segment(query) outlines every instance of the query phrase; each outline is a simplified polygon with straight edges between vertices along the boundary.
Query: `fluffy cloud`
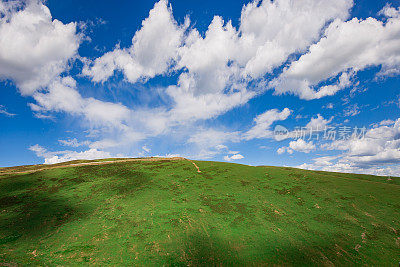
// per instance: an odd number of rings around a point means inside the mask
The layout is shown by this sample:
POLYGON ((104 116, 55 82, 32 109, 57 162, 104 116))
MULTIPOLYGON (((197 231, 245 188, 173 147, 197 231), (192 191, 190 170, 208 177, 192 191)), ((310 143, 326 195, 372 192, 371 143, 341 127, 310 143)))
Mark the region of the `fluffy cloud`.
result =
POLYGON ((367 131, 364 138, 360 139, 342 140, 338 140, 332 143, 327 149, 334 150, 342 150, 347 152, 343 156, 343 160, 349 161, 355 164, 364 165, 391 163, 400 163, 400 118, 391 126, 386 125, 375 127, 367 131))
POLYGON ((100 101, 92 98, 83 98, 76 89, 76 81, 68 75, 67 77, 55 79, 48 87, 47 92, 36 92, 33 96, 37 103, 38 104, 31 104, 32 109, 37 112, 45 112, 49 111, 66 112, 72 114, 84 116, 87 121, 94 127, 102 127, 106 126, 111 127, 116 127, 121 129, 125 129, 124 122, 128 120, 130 111, 128 108, 120 104, 100 101))
POLYGON ((190 90, 186 90, 184 87, 174 86, 170 86, 167 91, 174 101, 174 105, 169 112, 170 121, 174 121, 180 123, 190 121, 202 120, 216 117, 230 110, 235 107, 242 105, 248 102, 255 94, 254 92, 250 91, 243 87, 240 91, 232 92, 226 94, 221 92, 219 93, 209 93, 195 96, 190 90))
POLYGON ((302 139, 299 139, 295 141, 291 141, 289 144, 289 148, 295 151, 306 153, 308 153, 315 149, 316 148, 312 141, 308 142, 307 142, 302 139))
POLYGON ((52 19, 49 9, 39 1, 31 0, 33 1, 22 1, 17 4, 15 1, 3 2, 0 8, 0 79, 12 79, 23 95, 30 95, 40 88, 46 87, 51 81, 66 69, 69 60, 75 57, 82 37, 76 31, 76 23, 64 24, 56 19, 52 19))
POLYGON ((52 164, 69 161, 79 159, 93 160, 94 159, 108 158, 111 157, 111 154, 107 152, 95 149, 91 149, 84 151, 79 152, 73 151, 59 151, 51 152, 47 150, 39 145, 35 145, 28 148, 32 151, 39 157, 44 158, 44 164, 52 164))
POLYGON ((313 143, 312 141, 308 142, 307 142, 302 139, 297 139, 299 140, 292 141, 290 142, 288 147, 282 147, 277 150, 278 155, 279 154, 282 154, 286 152, 289 154, 292 154, 294 150, 295 151, 306 153, 310 153, 312 151, 316 149, 316 147, 313 143))
MULTIPOLYGON (((213 130, 202 130, 199 121, 214 118, 234 108, 244 104, 269 88, 274 88, 277 94, 292 93, 309 100, 335 94, 339 90, 350 86, 358 71, 371 66, 382 66, 382 76, 399 70, 400 54, 399 45, 400 27, 399 9, 387 6, 379 13, 385 17, 380 20, 371 18, 346 20, 353 4, 352 0, 297 0, 253 1, 243 7, 239 26, 235 28, 221 17, 215 16, 203 35, 187 20, 181 26, 176 22, 167 0, 159 0, 133 37, 131 46, 124 48, 118 47, 96 59, 86 59, 82 73, 95 82, 104 82, 117 71, 121 71, 129 83, 143 82, 158 75, 175 75, 177 82, 159 90, 162 99, 166 99, 165 106, 154 108, 129 108, 123 104, 103 101, 81 95, 75 79, 65 74, 69 62, 78 56, 77 51, 82 38, 77 32, 76 23, 64 24, 52 18, 49 9, 39 1, 15 2, 1 2, 0 10, 0 79, 12 79, 23 94, 32 96, 36 103, 30 105, 37 116, 50 116, 52 112, 64 112, 83 119, 81 124, 92 132, 99 132, 96 140, 79 142, 75 139, 60 141, 64 145, 75 147, 82 145, 88 146, 89 150, 81 152, 49 152, 37 146, 31 149, 51 162, 98 155, 109 155, 103 149, 128 146, 147 138, 179 132, 187 138, 182 142, 193 145, 197 158, 208 158, 222 154, 228 154, 226 160, 233 160, 242 157, 237 151, 229 151, 227 143, 272 137, 271 127, 275 122, 287 119, 292 112, 287 108, 281 111, 273 109, 257 116, 251 129, 244 133, 213 130), (278 78, 270 82, 272 74, 281 70, 282 64, 288 65, 278 78)), ((337 142, 331 148, 342 151, 343 155, 334 159, 315 161, 320 165, 335 161, 344 168, 358 168, 372 164, 397 162, 399 148, 395 130, 396 124, 390 128, 391 135, 379 139, 371 138, 367 141, 337 142)), ((279 148, 277 153, 309 152, 315 149, 315 144, 303 140, 291 141, 288 147, 279 148)), ((317 115, 306 126, 321 129, 332 121, 317 115)), ((140 151, 147 151, 141 144, 140 151)))
POLYGON ((277 121, 281 121, 287 119, 291 113, 291 111, 287 108, 285 108, 281 111, 280 111, 276 109, 269 110, 257 116, 254 120, 255 124, 250 130, 245 133, 244 132, 243 138, 246 140, 250 140, 256 138, 270 138, 274 135, 270 128, 273 123, 277 121))
POLYGON ((371 66, 381 66, 383 72, 390 72, 399 68, 400 62, 400 17, 397 10, 386 7, 383 12, 387 17, 385 22, 370 17, 364 20, 354 18, 349 21, 344 21, 338 18, 326 28, 323 38, 309 48, 309 51, 283 71, 280 77, 270 83, 270 87, 275 88, 276 93, 280 94, 289 92, 298 95, 304 99, 314 99, 333 94, 351 84, 351 78, 353 73, 364 69, 371 66), (320 86, 316 92, 319 83, 335 77, 337 81, 330 85, 320 86))
POLYGON ((192 90, 195 95, 211 93, 218 93, 225 89, 225 88, 238 72, 238 65, 234 62, 228 65, 228 61, 233 59, 233 55, 239 53, 236 43, 238 37, 237 32, 230 21, 225 24, 221 17, 216 16, 209 26, 204 38, 199 33, 196 29, 193 29, 187 37, 185 44, 179 49, 180 57, 176 68, 185 68, 189 71, 180 76, 179 86, 192 90))
MULTIPOLYGON (((150 125, 142 124, 142 120, 147 120, 143 116, 141 121, 135 118, 139 115, 120 103, 105 102, 90 97, 86 98, 81 96, 76 87, 76 81, 69 76, 62 78, 56 78, 48 87, 46 91, 34 93, 33 97, 37 102, 30 104, 32 110, 41 115, 47 116, 53 112, 62 112, 82 118, 82 127, 97 131, 97 138, 103 138, 96 141, 84 141, 80 143, 88 146, 92 149, 99 149, 122 148, 135 143, 145 138, 148 132, 153 133, 150 125), (141 128, 136 130, 140 126, 141 128)), ((61 142, 65 145, 73 146, 79 144, 72 142, 61 142)))
POLYGON ((266 0, 262 1, 254 1, 248 4, 243 8, 241 16, 240 33, 241 33, 240 46, 242 47, 240 59, 245 62, 245 73, 253 78, 257 78, 279 66, 286 61, 289 55, 296 52, 303 52, 308 46, 319 38, 320 30, 330 21, 337 18, 346 19, 353 4, 353 0, 341 0, 337 1, 321 0, 303 0, 299 1, 279 0, 273 1, 266 0))
POLYGON ((235 29, 229 20, 226 25, 221 17, 215 16, 203 38, 196 29, 192 29, 188 35, 183 35, 189 24, 188 18, 183 26, 178 26, 172 15, 172 9, 168 7, 167 0, 160 0, 150 12, 149 17, 142 22, 142 27, 133 38, 132 46, 127 49, 117 48, 95 60, 94 64, 84 69, 84 74, 88 75, 95 81, 103 81, 110 77, 116 69, 122 69, 128 81, 135 82, 141 77, 149 77, 166 72, 170 63, 176 61, 178 68, 186 68, 190 76, 194 74, 198 88, 211 91, 220 90, 225 87, 232 77, 240 73, 239 77, 249 76, 254 79, 259 77, 284 63, 290 54, 303 51, 319 37, 320 31, 329 21, 337 18, 346 19, 353 4, 352 0, 340 0, 336 1, 322 0, 312 0, 290 1, 286 0, 266 1, 254 1, 244 6, 242 10, 239 29, 235 29))
POLYGON ((395 170, 399 170, 400 156, 400 118, 391 126, 385 125, 381 126, 378 125, 367 131, 363 139, 338 140, 324 147, 328 150, 343 151, 342 153, 334 156, 318 158, 314 159, 314 163, 301 165, 300 167, 310 169, 317 169, 329 171, 354 172, 375 174, 380 175, 398 175, 398 172, 394 173, 395 170))
POLYGON ((332 116, 329 120, 322 118, 324 117, 319 114, 318 113, 316 118, 311 118, 310 122, 306 125, 306 128, 316 130, 323 130, 333 119, 333 117, 332 116))
POLYGON ((353 2, 349 0, 330 1, 326 0, 312 0, 292 1, 284 0, 253 2, 243 6, 239 29, 234 28, 230 21, 225 22, 219 15, 214 17, 203 37, 196 28, 187 31, 189 24, 188 18, 184 25, 178 25, 174 18, 166 0, 160 0, 151 11, 148 18, 143 21, 141 29, 134 35, 131 47, 122 49, 118 47, 114 50, 105 54, 83 69, 83 74, 91 77, 93 81, 105 81, 118 69, 124 73, 126 79, 131 82, 151 78, 158 74, 164 74, 180 70, 177 84, 167 87, 166 94, 173 100, 173 105, 168 115, 170 121, 181 123, 185 121, 212 118, 246 102, 253 97, 265 90, 265 86, 249 86, 252 81, 259 78, 285 62, 291 54, 305 51, 310 44, 317 40, 323 27, 335 18, 346 19, 353 2))
POLYGON ((86 65, 82 73, 91 77, 93 81, 98 82, 107 80, 113 74, 115 70, 121 70, 128 81, 134 83, 140 79, 145 79, 154 77, 167 71, 171 64, 176 60, 178 49, 182 42, 183 34, 189 22, 185 25, 179 27, 172 15, 172 9, 168 5, 166 0, 160 0, 150 12, 148 18, 142 22, 142 28, 136 32, 132 40, 132 46, 128 48, 124 49, 117 48, 113 51, 107 53, 101 57, 96 59, 92 64, 86 65))
POLYGON ((292 53, 302 51, 318 37, 320 29, 330 20, 337 17, 344 18, 348 17, 348 10, 352 5, 352 1, 343 0, 339 1, 301 1, 291 2, 285 0, 254 2, 243 7, 240 26, 237 31, 229 21, 225 23, 221 17, 215 16, 203 38, 195 28, 187 36, 184 44, 179 50, 179 57, 176 67, 187 70, 180 75, 177 86, 171 86, 167 92, 175 101, 174 113, 184 117, 190 115, 194 118, 209 118, 223 113, 235 107, 245 103, 251 98, 265 90, 258 87, 249 90, 249 82, 262 76, 282 64, 292 53))
POLYGON ((240 154, 235 154, 231 156, 228 155, 224 156, 224 160, 226 161, 239 160, 244 158, 245 157, 240 154))
POLYGON ((322 157, 313 159, 314 162, 310 164, 309 163, 305 163, 296 167, 303 169, 316 170, 335 172, 352 173, 367 174, 385 176, 393 176, 398 177, 400 172, 400 165, 396 164, 390 165, 374 165, 367 167, 369 168, 362 167, 355 165, 350 162, 336 161, 337 157, 333 156, 333 157, 328 156, 326 157, 322 157))
POLYGON ((286 152, 289 154, 293 154, 293 150, 288 147, 280 147, 279 149, 278 147, 277 153, 280 155, 285 153, 286 152))

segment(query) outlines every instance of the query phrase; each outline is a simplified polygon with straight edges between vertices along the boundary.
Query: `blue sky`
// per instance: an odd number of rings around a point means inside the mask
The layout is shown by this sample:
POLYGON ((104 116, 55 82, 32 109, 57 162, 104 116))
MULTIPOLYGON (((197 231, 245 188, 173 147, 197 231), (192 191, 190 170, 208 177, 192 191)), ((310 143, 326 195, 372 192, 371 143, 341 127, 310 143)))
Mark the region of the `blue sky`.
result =
POLYGON ((0 126, 0 166, 58 162, 82 158, 165 156, 177 155, 196 159, 226 161, 254 165, 291 166, 310 169, 388 175, 398 175, 400 171, 400 1, 303 0, 247 1, 120 1, 112 4, 108 1, 3 1, 0 5, 0 126), (284 140, 277 140, 276 125, 288 130, 284 140), (336 133, 335 138, 327 138, 328 131, 336 133))

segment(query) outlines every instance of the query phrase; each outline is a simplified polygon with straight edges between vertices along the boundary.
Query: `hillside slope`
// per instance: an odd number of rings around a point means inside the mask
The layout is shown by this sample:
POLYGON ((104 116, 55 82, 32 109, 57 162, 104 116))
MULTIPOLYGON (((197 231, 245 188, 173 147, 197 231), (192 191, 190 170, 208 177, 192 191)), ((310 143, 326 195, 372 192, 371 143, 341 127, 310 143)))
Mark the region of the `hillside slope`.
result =
POLYGON ((16 264, 69 265, 78 263, 107 264, 168 265, 254 265, 271 264, 306 265, 358 264, 381 265, 397 265, 400 260, 400 179, 396 178, 308 171, 289 168, 267 167, 255 167, 226 163, 193 161, 178 158, 174 159, 136 161, 103 160, 104 164, 82 161, 60 165, 56 168, 37 166, 0 169, 0 264, 16 264), (201 169, 199 174, 195 165, 201 169))

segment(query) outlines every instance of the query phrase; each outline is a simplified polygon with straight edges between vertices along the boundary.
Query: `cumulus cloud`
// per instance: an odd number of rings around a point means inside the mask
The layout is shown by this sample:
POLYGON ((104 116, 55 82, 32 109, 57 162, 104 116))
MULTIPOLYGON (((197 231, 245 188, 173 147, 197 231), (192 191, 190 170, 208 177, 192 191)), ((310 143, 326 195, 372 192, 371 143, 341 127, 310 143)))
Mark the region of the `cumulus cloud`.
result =
MULTIPOLYGON (((51 17, 49 9, 41 2, 33 0, 19 3, 15 1, 2 2, 0 6, 0 79, 11 79, 23 94, 32 96, 35 102, 30 105, 38 117, 50 117, 52 112, 64 112, 83 119, 84 126, 92 132, 97 131, 100 139, 80 142, 76 139, 60 140, 61 144, 73 147, 88 146, 89 150, 80 152, 50 152, 37 146, 31 149, 53 162, 78 156, 100 155, 106 149, 125 146, 147 138, 170 133, 180 127, 186 129, 186 143, 194 146, 197 158, 208 158, 225 153, 230 161, 241 157, 237 151, 229 151, 227 143, 272 137, 271 126, 277 121, 286 120, 292 112, 287 108, 281 110, 273 109, 257 116, 251 129, 242 133, 219 130, 205 130, 199 127, 199 121, 214 118, 234 108, 244 104, 267 89, 274 89, 276 94, 292 93, 306 100, 322 98, 352 85, 358 71, 371 66, 381 66, 381 75, 396 72, 399 68, 400 57, 399 42, 400 23, 399 10, 388 5, 380 12, 381 20, 372 18, 347 20, 353 0, 298 0, 253 1, 243 7, 238 28, 218 15, 214 17, 204 34, 191 25, 188 18, 181 26, 173 17, 172 9, 167 0, 157 2, 132 39, 132 45, 124 48, 118 46, 97 59, 84 59, 83 74, 94 82, 104 82, 119 70, 129 83, 144 82, 159 75, 174 75, 177 82, 160 89, 161 98, 166 99, 165 106, 154 108, 131 108, 120 103, 101 101, 92 97, 83 97, 74 78, 66 74, 69 62, 80 56, 76 53, 83 38, 77 31, 77 23, 65 24, 51 17), (273 76, 281 71, 280 77, 270 81, 273 76)), ((392 129, 392 135, 376 141, 373 137, 370 143, 359 142, 335 143, 335 150, 345 151, 341 157, 334 159, 344 166, 365 166, 372 162, 396 162, 398 147, 394 132, 397 122, 391 127, 385 124, 376 127, 375 131, 385 126, 392 129)), ((310 152, 316 148, 312 142, 298 140, 289 143, 288 147, 279 148, 277 153, 310 152)), ((332 122, 319 114, 306 125, 315 128, 322 128, 332 122)))
POLYGON ((37 144, 28 148, 35 153, 39 157, 44 158, 44 164, 53 164, 63 162, 80 159, 89 160, 107 158, 111 157, 111 153, 95 149, 91 149, 84 151, 79 152, 73 151, 57 151, 51 152, 41 146, 37 144))
POLYGON ((259 115, 254 119, 255 125, 249 130, 242 135, 245 140, 249 140, 257 138, 270 138, 274 135, 270 128, 274 122, 279 121, 286 120, 292 112, 287 108, 285 108, 281 111, 276 109, 272 109, 267 111, 259 115))
POLYGON ((134 83, 140 79, 146 79, 154 77, 167 71, 171 64, 176 60, 178 49, 182 42, 183 34, 188 25, 189 21, 184 26, 179 26, 172 15, 172 9, 168 4, 166 0, 159 0, 150 12, 148 18, 142 22, 142 28, 136 32, 132 40, 132 46, 125 49, 118 48, 96 59, 92 64, 86 65, 83 70, 83 74, 91 77, 94 82, 102 82, 106 80, 113 74, 115 70, 121 70, 128 81, 134 83))
POLYGON ((282 147, 277 150, 277 153, 280 154, 286 153, 291 154, 294 152, 292 151, 296 151, 304 153, 309 153, 314 150, 316 149, 316 147, 313 143, 312 141, 307 142, 302 139, 298 139, 294 141, 292 141, 290 142, 288 147, 282 147))
POLYGON ((286 61, 291 54, 305 51, 307 47, 318 39, 322 28, 335 18, 346 19, 353 2, 349 0, 330 1, 326 0, 312 0, 290 1, 284 0, 252 2, 243 7, 239 27, 235 29, 230 21, 224 21, 222 17, 215 16, 203 37, 196 28, 189 28, 190 23, 188 18, 183 25, 178 25, 166 0, 160 0, 151 11, 148 18, 143 21, 141 29, 134 35, 131 48, 117 48, 96 59, 83 69, 83 73, 96 82, 107 80, 117 70, 122 70, 126 79, 131 82, 151 78, 159 74, 166 74, 176 71, 180 72, 177 83, 167 87, 165 93, 174 101, 168 116, 171 120, 178 122, 212 118, 245 103, 251 98, 265 90, 265 86, 248 86, 252 81, 261 77, 286 61))
POLYGON ((399 170, 400 156, 400 118, 392 125, 377 125, 366 132, 365 137, 361 139, 355 138, 348 140, 337 140, 330 144, 325 146, 325 149, 335 151, 342 151, 342 153, 330 157, 314 158, 314 163, 301 165, 300 167, 310 169, 317 169, 329 171, 368 173, 379 175, 398 175, 398 172, 394 173, 395 170, 399 170))
POLYGON ((140 115, 119 103, 107 102, 98 100, 91 97, 83 97, 78 91, 76 82, 72 77, 68 76, 63 78, 57 78, 48 86, 47 91, 35 92, 33 97, 37 102, 30 104, 32 110, 41 115, 47 116, 53 112, 63 112, 81 118, 82 127, 97 132, 96 136, 91 136, 102 139, 95 141, 86 141, 79 143, 72 141, 61 141, 63 145, 75 146, 83 144, 93 149, 101 149, 124 148, 144 139, 149 132, 153 134, 151 126, 141 122, 146 121, 146 117, 142 116, 140 120, 135 118, 140 115))
POLYGON ((400 10, 398 7, 397 9, 392 7, 391 5, 387 3, 384 7, 378 14, 383 16, 391 18, 392 17, 399 17, 400 15, 400 10))
POLYGON ((99 101, 93 98, 85 98, 80 95, 76 88, 77 85, 75 80, 72 77, 68 76, 63 78, 57 78, 48 86, 48 90, 44 92, 36 92, 33 96, 36 101, 36 104, 31 104, 32 109, 37 112, 46 112, 50 111, 65 112, 72 114, 84 116, 87 121, 91 123, 92 126, 99 127, 110 126, 122 129, 126 128, 124 122, 128 119, 130 110, 121 104, 116 103, 99 101))
POLYGON ((112 75, 115 69, 121 69, 129 81, 136 82, 139 77, 154 77, 154 73, 160 74, 166 71, 170 62, 176 61, 178 68, 186 68, 190 76, 195 74, 198 87, 205 90, 219 90, 224 87, 232 76, 240 73, 239 77, 249 76, 254 79, 259 77, 284 63, 290 54, 304 51, 310 44, 318 39, 321 29, 330 21, 337 18, 346 19, 353 4, 351 0, 330 1, 326 0, 313 0, 291 1, 284 0, 268 1, 254 1, 244 6, 241 15, 239 28, 235 29, 229 20, 226 24, 221 17, 215 16, 209 26, 203 38, 196 29, 192 29, 188 34, 183 35, 190 22, 186 20, 184 25, 179 26, 172 16, 172 9, 168 5, 166 0, 160 0, 150 12, 149 16, 142 24, 142 28, 134 35, 132 47, 125 49, 118 48, 95 60, 94 64, 84 69, 84 74, 88 75, 95 81, 103 81, 112 75), (127 65, 138 72, 132 75, 127 70, 127 65), (166 44, 160 47, 160 40, 166 44), (143 71, 147 65, 149 72, 143 71))
POLYGON ((293 150, 288 147, 281 147, 277 149, 277 153, 280 155, 285 153, 285 152, 289 154, 293 154, 293 150))
POLYGON ((37 90, 47 86, 50 82, 67 68, 68 61, 77 56, 77 51, 81 41, 81 37, 76 30, 76 23, 72 22, 68 24, 64 24, 56 19, 53 20, 49 9, 39 1, 32 0, 15 3, 15 1, 3 2, 0 8, 0 79, 9 79, 13 81, 23 95, 31 95, 37 90))
POLYGON ((307 142, 302 139, 299 139, 295 141, 291 141, 289 144, 289 148, 295 151, 306 153, 308 153, 315 149, 316 148, 312 141, 307 142))
POLYGON ((248 4, 243 8, 241 16, 240 32, 241 34, 240 45, 243 49, 241 54, 240 59, 245 62, 245 73, 249 75, 253 78, 257 78, 279 66, 286 61, 289 55, 296 52, 303 52, 308 46, 319 38, 320 30, 330 21, 336 18, 345 19, 349 16, 349 9, 353 6, 353 1, 343 0, 336 1, 322 0, 307 0, 297 1, 279 0, 273 1, 266 0, 262 1, 254 1, 248 4))
POLYGON ((388 71, 399 68, 400 62, 400 18, 396 10, 392 8, 385 8, 382 13, 389 17, 384 21, 369 17, 363 20, 362 19, 354 18, 348 21, 337 19, 327 27, 322 38, 315 44, 311 45, 308 52, 300 57, 297 61, 292 62, 290 66, 284 70, 280 77, 274 80, 270 83, 270 87, 275 89, 276 93, 280 94, 289 92, 297 95, 304 99, 314 99, 334 94, 339 90, 349 86, 351 83, 351 78, 355 72, 359 71, 371 66, 381 66, 382 71, 388 71), (336 82, 329 85, 325 85, 319 86, 320 83, 336 77, 336 82))
POLYGON ((316 130, 321 130, 325 129, 325 128, 333 119, 333 117, 332 116, 329 120, 322 118, 324 117, 319 114, 318 113, 316 118, 311 118, 310 122, 306 125, 306 128, 316 130))
POLYGON ((372 165, 367 168, 358 166, 350 162, 336 161, 337 157, 333 156, 333 157, 328 156, 326 157, 322 157, 313 159, 313 163, 305 163, 296 167, 303 169, 328 171, 335 172, 352 173, 367 174, 385 176, 393 176, 398 177, 400 172, 400 165, 396 164, 390 165, 372 165))
POLYGON ((226 161, 239 160, 244 158, 245 157, 240 154, 235 154, 231 156, 228 155, 224 156, 224 160, 226 161))

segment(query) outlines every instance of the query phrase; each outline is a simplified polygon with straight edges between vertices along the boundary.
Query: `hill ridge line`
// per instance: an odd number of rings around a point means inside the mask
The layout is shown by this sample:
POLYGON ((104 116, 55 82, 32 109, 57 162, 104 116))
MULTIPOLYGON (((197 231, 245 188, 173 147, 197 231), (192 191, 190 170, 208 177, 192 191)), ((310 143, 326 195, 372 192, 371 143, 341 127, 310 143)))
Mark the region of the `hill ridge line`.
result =
POLYGON ((18 174, 33 173, 45 170, 48 170, 60 168, 74 167, 79 166, 103 165, 122 162, 141 161, 156 161, 177 160, 187 160, 191 162, 197 168, 198 172, 201 172, 196 164, 192 161, 188 159, 181 157, 172 157, 168 158, 158 157, 153 157, 151 158, 136 158, 120 160, 101 161, 87 162, 68 164, 53 166, 45 167, 32 170, 19 171, 11 172, 1 172, 0 170, 0 176, 5 175, 18 174))

